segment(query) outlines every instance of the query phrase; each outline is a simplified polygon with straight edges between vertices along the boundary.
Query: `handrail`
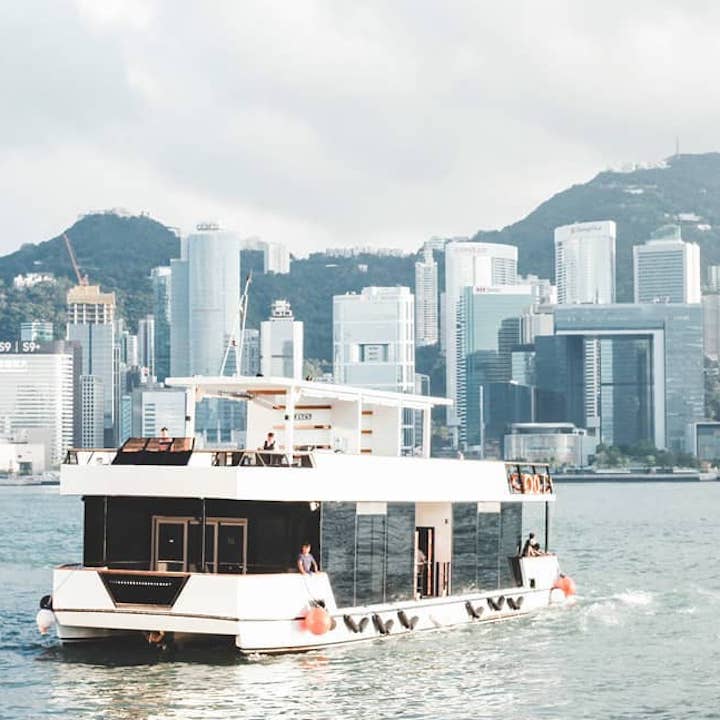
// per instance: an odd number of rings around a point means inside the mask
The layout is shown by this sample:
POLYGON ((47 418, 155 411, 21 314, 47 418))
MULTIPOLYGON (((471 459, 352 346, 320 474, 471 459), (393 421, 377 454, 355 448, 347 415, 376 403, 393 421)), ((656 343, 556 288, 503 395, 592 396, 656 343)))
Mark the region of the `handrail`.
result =
MULTIPOLYGON (((189 462, 194 455, 210 459, 209 466, 216 467, 298 467, 311 468, 316 466, 313 451, 297 450, 291 453, 275 450, 220 448, 187 451, 179 465, 191 467, 196 464, 189 462)), ((102 448, 98 449, 88 448, 72 448, 67 451, 64 465, 83 465, 108 464, 120 455, 134 459, 137 455, 137 462, 130 461, 122 464, 146 466, 172 464, 162 461, 166 458, 179 457, 179 453, 159 451, 133 451, 123 454, 122 449, 102 448)))

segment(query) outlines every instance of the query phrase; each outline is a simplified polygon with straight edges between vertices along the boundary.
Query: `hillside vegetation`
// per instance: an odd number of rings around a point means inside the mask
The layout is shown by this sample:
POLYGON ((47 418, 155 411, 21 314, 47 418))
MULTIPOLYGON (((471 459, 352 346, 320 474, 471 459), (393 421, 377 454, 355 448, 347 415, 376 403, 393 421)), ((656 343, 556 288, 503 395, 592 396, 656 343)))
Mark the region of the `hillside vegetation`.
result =
POLYGON ((701 246, 703 266, 720 263, 720 152, 698 155, 679 155, 668 159, 665 167, 636 170, 632 172, 602 172, 588 183, 576 185, 552 197, 523 219, 498 231, 476 233, 474 240, 513 244, 519 247, 520 272, 532 272, 544 277, 553 277, 553 231, 556 226, 583 221, 614 220, 617 224, 617 297, 620 302, 632 301, 632 246, 645 242, 658 227, 671 223, 681 224, 683 239, 697 241, 701 246))
MULTIPOLYGON (((578 221, 613 219, 618 223, 617 262, 618 300, 632 300, 632 245, 646 241, 659 226, 678 221, 685 239, 698 241, 702 249, 703 265, 720 263, 720 153, 700 155, 680 155, 669 159, 664 167, 623 172, 603 172, 587 183, 576 185, 552 197, 520 221, 498 231, 478 232, 473 239, 514 244, 519 247, 520 271, 553 278, 553 231, 556 226, 578 221)), ((414 256, 395 257, 368 255, 348 258, 316 253, 304 259, 294 259, 290 275, 254 275, 250 301, 249 327, 256 327, 268 315, 271 301, 280 297, 290 300, 297 318, 305 322, 305 357, 330 362, 332 354, 332 296, 346 292, 358 292, 367 285, 414 286, 414 256)), ((83 271, 89 275, 90 281, 118 294, 119 311, 134 329, 139 317, 151 311, 149 270, 179 255, 179 241, 175 232, 149 217, 123 217, 105 213, 85 216, 67 230, 83 271)), ((28 245, 0 259, 0 339, 17 337, 20 321, 27 319, 53 319, 58 333, 62 334, 65 289, 75 280, 61 235, 36 245, 28 245), (52 272, 61 279, 61 284, 17 291, 11 287, 14 275, 36 271, 52 272)), ((439 274, 441 286, 443 277, 441 261, 439 274)))

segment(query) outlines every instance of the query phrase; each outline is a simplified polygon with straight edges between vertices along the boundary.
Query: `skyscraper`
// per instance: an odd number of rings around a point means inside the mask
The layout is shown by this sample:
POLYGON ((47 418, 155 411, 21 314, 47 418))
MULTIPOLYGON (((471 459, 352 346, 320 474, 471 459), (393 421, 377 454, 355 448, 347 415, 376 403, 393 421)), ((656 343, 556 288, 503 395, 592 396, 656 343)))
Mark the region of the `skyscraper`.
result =
POLYGON ((272 303, 270 318, 261 323, 260 334, 260 370, 265 376, 302 378, 303 360, 303 323, 294 319, 290 303, 285 300, 276 300, 272 303))
POLYGON ((720 360, 720 294, 716 293, 711 293, 702 295, 704 355, 717 362, 720 360))
POLYGON ((333 373, 335 382, 357 386, 392 391, 413 393, 415 386, 414 309, 413 296, 408 287, 365 287, 360 294, 335 295, 333 299, 333 373))
POLYGON ((26 431, 29 441, 45 443, 47 465, 57 465, 62 461, 65 451, 74 444, 74 410, 75 370, 74 349, 63 343, 50 343, 43 347, 27 353, 8 353, 0 356, 0 423, 10 432, 26 431))
POLYGON ((576 385, 587 382, 585 354, 588 338, 596 338, 599 358, 597 377, 600 421, 598 441, 611 445, 631 445, 648 440, 657 447, 684 451, 687 425, 704 418, 703 348, 702 307, 698 304, 656 304, 558 307, 555 314, 555 338, 538 338, 544 341, 567 339, 566 364, 554 362, 546 367, 542 361, 539 342, 536 369, 539 385, 545 385, 547 375, 558 390, 565 393, 574 410, 564 419, 584 427, 578 400, 583 397, 576 385))
POLYGON ((154 336, 155 364, 155 374, 159 382, 163 382, 170 374, 170 336, 171 314, 171 267, 161 266, 151 269, 151 281, 153 296, 154 336))
POLYGON ((437 264, 433 257, 432 249, 426 246, 423 251, 423 259, 415 263, 415 337, 417 346, 435 345, 438 341, 438 303, 437 264))
POLYGON ((556 228, 554 233, 555 251, 555 280, 557 287, 557 303, 562 304, 603 304, 615 302, 615 259, 616 225, 614 221, 598 221, 573 224, 556 228))
POLYGON ((167 388, 154 384, 140 385, 132 391, 132 436, 145 437, 159 436, 162 427, 167 427, 169 435, 173 437, 183 436, 187 430, 185 420, 187 411, 188 393, 184 388, 167 388))
POLYGON ((446 395, 454 401, 453 405, 447 408, 447 421, 449 426, 457 426, 459 421, 456 404, 457 400, 456 388, 458 359, 457 328, 457 318, 458 304, 462 297, 464 288, 472 286, 489 288, 504 285, 514 285, 517 280, 517 264, 518 252, 517 247, 499 244, 452 241, 445 246, 445 261, 444 328, 446 359, 446 395))
POLYGON ((105 438, 106 443, 112 442, 115 410, 114 393, 115 385, 114 381, 115 311, 116 306, 114 293, 102 293, 98 285, 78 285, 69 290, 67 296, 67 340, 78 342, 82 349, 82 364, 81 375, 92 375, 98 377, 102 384, 105 438))
POLYGON ((240 374, 244 376, 255 376, 260 370, 260 334, 258 329, 246 328, 244 332, 240 374))
POLYGON ((222 230, 215 224, 198 224, 196 232, 183 239, 180 260, 171 260, 171 371, 173 375, 199 374, 212 376, 220 374, 226 346, 234 330, 239 333, 236 323, 240 299, 240 263, 241 241, 234 233, 222 230))
POLYGON ((146 369, 149 378, 155 377, 155 317, 150 314, 138 320, 138 326, 137 343, 138 351, 138 362, 139 366, 146 369))
POLYGON ((653 238, 643 245, 633 246, 634 299, 635 303, 656 302, 687 303, 701 303, 700 247, 696 244, 682 241, 679 227, 671 225, 659 229, 653 238))
POLYGON ((102 448, 104 443, 104 393, 103 382, 97 375, 81 375, 80 380, 81 442, 81 448, 102 448))
MULTIPOLYGON (((478 422, 492 422, 492 417, 480 418, 481 389, 485 384, 510 382, 512 375, 512 348, 521 343, 521 316, 533 305, 533 288, 528 285, 502 285, 491 288, 481 287, 465 287, 458 308, 458 358, 456 383, 457 393, 457 412, 459 420, 461 444, 473 438, 473 444, 478 444, 478 439, 484 434, 477 427, 478 422)), ((503 396, 498 390, 498 398, 503 396)))

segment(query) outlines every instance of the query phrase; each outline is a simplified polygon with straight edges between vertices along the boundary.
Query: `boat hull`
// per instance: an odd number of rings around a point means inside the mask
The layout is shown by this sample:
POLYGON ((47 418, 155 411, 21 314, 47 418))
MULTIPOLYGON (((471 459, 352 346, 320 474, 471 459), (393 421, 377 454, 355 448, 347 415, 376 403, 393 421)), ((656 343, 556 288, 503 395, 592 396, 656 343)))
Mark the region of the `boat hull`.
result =
MULTIPOLYGON (((243 654, 296 652, 459 626, 513 619, 565 601, 564 591, 552 587, 559 573, 556 556, 521 559, 522 583, 516 586, 461 594, 350 607, 337 607, 328 576, 322 572, 310 578, 296 574, 223 576, 204 574, 188 575, 171 606, 118 603, 107 581, 108 570, 73 567, 56 569, 55 573, 53 607, 56 634, 63 643, 108 640, 129 635, 145 636, 152 643, 158 637, 163 644, 168 638, 205 639, 214 636, 230 640, 243 654), (314 607, 321 607, 327 613, 330 627, 315 635, 307 626, 305 616, 314 607)), ((147 573, 153 581, 162 580, 168 575, 147 573)), ((120 581, 127 584, 126 575, 119 574, 120 581)))

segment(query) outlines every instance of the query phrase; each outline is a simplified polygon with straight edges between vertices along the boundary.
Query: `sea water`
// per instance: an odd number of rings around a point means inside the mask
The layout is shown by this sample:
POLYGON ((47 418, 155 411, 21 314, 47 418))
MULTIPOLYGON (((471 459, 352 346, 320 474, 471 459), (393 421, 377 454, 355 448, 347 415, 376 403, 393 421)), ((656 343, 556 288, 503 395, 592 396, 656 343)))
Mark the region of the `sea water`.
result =
POLYGON ((61 497, 55 488, 0 488, 0 718, 103 718, 118 720, 177 718, 507 718, 718 718, 720 714, 720 484, 643 484, 558 485, 552 541, 563 568, 578 584, 576 603, 510 621, 381 640, 351 647, 278 657, 241 658, 228 649, 163 653, 152 648, 116 651, 106 647, 61 647, 52 636, 40 637, 34 622, 39 597, 50 592, 52 565, 80 560, 81 502, 75 497, 61 497))

